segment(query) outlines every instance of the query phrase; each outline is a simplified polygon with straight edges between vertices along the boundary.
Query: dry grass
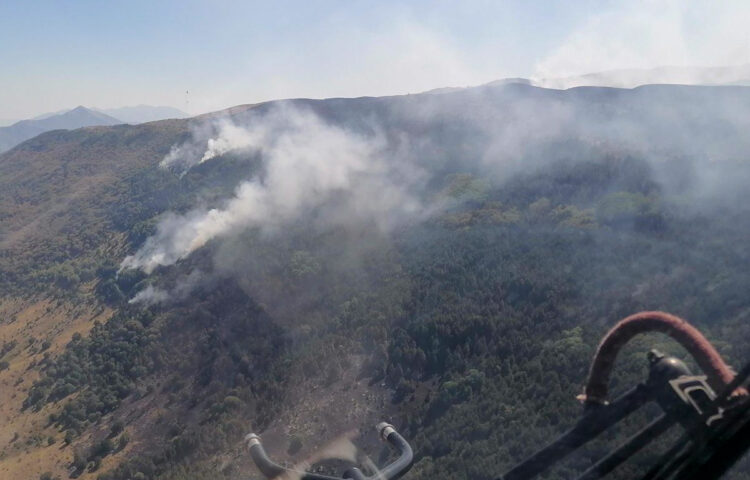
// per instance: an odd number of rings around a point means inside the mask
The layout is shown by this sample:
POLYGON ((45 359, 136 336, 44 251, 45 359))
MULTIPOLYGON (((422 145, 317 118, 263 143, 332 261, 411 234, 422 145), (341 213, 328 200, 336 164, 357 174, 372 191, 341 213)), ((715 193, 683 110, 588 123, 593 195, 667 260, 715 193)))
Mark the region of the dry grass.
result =
POLYGON ((4 357, 9 363, 9 369, 0 372, 0 478, 23 478, 34 479, 48 471, 65 478, 72 458, 72 447, 64 445, 62 434, 48 424, 49 415, 58 409, 59 405, 48 405, 38 412, 22 411, 22 404, 28 390, 39 375, 33 365, 42 358, 41 344, 46 340, 51 343, 47 351, 53 357, 62 351, 75 333, 86 334, 97 320, 104 323, 113 312, 106 308, 71 304, 49 298, 30 300, 7 298, 0 300, 0 343, 16 341, 17 345, 4 357), (54 439, 53 445, 47 445, 49 437, 54 439))

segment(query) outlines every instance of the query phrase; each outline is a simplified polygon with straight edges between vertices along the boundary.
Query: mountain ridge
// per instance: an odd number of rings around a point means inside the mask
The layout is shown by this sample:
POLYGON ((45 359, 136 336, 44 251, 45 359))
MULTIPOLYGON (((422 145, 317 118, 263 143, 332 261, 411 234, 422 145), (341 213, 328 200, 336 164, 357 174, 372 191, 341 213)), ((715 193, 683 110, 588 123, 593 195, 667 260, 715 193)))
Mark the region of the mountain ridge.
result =
POLYGON ((535 78, 530 80, 533 85, 549 88, 560 89, 588 86, 606 86, 620 88, 632 88, 652 84, 695 85, 710 86, 731 85, 750 86, 750 64, 736 66, 713 67, 663 66, 651 68, 635 69, 619 69, 565 77, 535 78))
POLYGON ((61 129, 67 130, 84 127, 105 125, 114 125, 126 123, 136 124, 168 119, 189 117, 189 115, 173 107, 161 106, 139 105, 106 109, 90 108, 82 106, 43 114, 27 120, 21 120, 0 128, 0 152, 8 150, 28 139, 47 131, 61 129))
POLYGON ((564 90, 582 87, 594 87, 629 89, 652 85, 717 86, 750 86, 750 64, 734 67, 669 67, 669 66, 639 69, 621 69, 590 73, 565 77, 533 77, 529 78, 519 77, 511 77, 494 80, 483 84, 460 87, 442 87, 429 90, 420 93, 438 94, 449 93, 472 88, 513 84, 522 84, 542 88, 557 90, 564 90))
POLYGON ((125 123, 134 124, 143 123, 160 120, 190 117, 191 115, 171 106, 155 106, 143 104, 139 105, 111 108, 93 108, 95 110, 119 119, 125 123))
POLYGON ((82 106, 61 113, 30 120, 22 120, 6 127, 0 127, 0 152, 8 150, 25 141, 47 131, 62 129, 71 129, 99 125, 114 125, 124 123, 120 120, 100 112, 95 111, 82 106))

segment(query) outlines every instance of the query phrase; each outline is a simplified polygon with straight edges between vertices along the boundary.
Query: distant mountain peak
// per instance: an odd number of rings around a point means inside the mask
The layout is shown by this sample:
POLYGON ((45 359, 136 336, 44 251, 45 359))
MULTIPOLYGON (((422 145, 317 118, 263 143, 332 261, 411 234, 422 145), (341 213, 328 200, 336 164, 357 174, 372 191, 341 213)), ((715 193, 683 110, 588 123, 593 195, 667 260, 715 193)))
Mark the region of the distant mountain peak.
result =
POLYGON ((191 115, 172 107, 141 105, 106 109, 90 108, 83 105, 79 105, 74 108, 40 115, 31 119, 19 121, 6 127, 0 127, 0 153, 10 149, 22 142, 47 131, 61 129, 73 129, 90 126, 113 125, 126 123, 133 124, 143 123, 171 118, 185 118, 191 115))
MULTIPOLYGON (((109 125, 123 123, 125 123, 120 119, 102 112, 79 105, 73 109, 59 115, 58 118, 86 117, 86 121, 97 119, 101 121, 96 124, 109 125)), ((47 120, 57 117, 52 117, 48 117, 47 120)), ((89 125, 81 125, 84 126, 91 126, 89 125)))
POLYGON ((74 109, 36 119, 19 121, 9 126, 0 128, 0 152, 7 150, 24 141, 51 130, 64 129, 68 130, 91 126, 108 125, 114 125, 123 123, 121 120, 101 112, 79 105, 74 109))

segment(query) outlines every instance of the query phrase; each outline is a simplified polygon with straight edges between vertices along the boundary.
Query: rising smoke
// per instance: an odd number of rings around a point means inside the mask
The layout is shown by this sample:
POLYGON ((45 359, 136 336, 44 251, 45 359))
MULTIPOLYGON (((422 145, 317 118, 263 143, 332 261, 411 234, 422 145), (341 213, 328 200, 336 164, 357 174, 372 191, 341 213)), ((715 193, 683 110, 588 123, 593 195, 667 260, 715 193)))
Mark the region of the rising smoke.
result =
POLYGON ((132 304, 138 303, 148 306, 162 303, 170 301, 174 302, 182 300, 186 298, 196 289, 202 286, 210 283, 212 279, 211 275, 205 273, 198 269, 192 271, 186 276, 178 278, 174 286, 169 289, 160 288, 153 285, 149 285, 140 291, 128 302, 132 304))
MULTIPOLYGON (((139 269, 148 274, 160 266, 172 265, 213 240, 220 239, 215 260, 221 269, 234 274, 241 263, 246 271, 265 265, 263 261, 238 261, 248 248, 248 239, 238 237, 250 229, 273 244, 293 228, 308 229, 307 234, 365 223, 384 233, 408 222, 424 218, 446 207, 435 193, 450 173, 465 172, 486 178, 496 189, 519 174, 542 171, 553 162, 605 161, 608 156, 634 156, 649 166, 654 180, 666 195, 681 196, 683 204, 693 207, 722 197, 736 203, 731 194, 741 192, 749 173, 740 155, 750 148, 750 143, 742 133, 750 123, 744 104, 750 105, 750 95, 719 89, 696 90, 686 87, 652 87, 633 90, 593 89, 563 92, 520 85, 503 85, 449 93, 377 99, 315 102, 278 102, 263 112, 208 120, 195 127, 190 140, 173 147, 160 166, 182 176, 193 167, 230 153, 236 158, 261 159, 261 168, 251 177, 239 183, 233 196, 215 208, 197 207, 183 214, 164 213, 153 234, 134 254, 123 259, 121 269, 139 269)), ((154 289, 138 295, 134 301, 161 301, 172 294, 154 289)), ((354 228, 337 238, 351 237, 338 254, 343 258, 357 242, 354 228)))
POLYGON ((124 258, 121 269, 139 269, 150 274, 155 268, 173 264, 213 240, 254 226, 270 235, 315 208, 324 205, 329 209, 323 221, 327 223, 346 222, 353 218, 366 219, 385 229, 391 228, 405 217, 419 214, 424 208, 409 191, 421 177, 414 171, 385 160, 385 141, 377 133, 366 137, 328 124, 312 113, 290 107, 280 107, 245 127, 224 119, 198 132, 215 130, 217 135, 206 140, 195 134, 190 142, 173 148, 160 164, 164 168, 179 168, 181 172, 228 152, 243 151, 261 154, 264 160, 264 174, 240 183, 233 196, 221 208, 195 209, 183 215, 167 213, 158 224, 155 232, 135 254, 124 258))

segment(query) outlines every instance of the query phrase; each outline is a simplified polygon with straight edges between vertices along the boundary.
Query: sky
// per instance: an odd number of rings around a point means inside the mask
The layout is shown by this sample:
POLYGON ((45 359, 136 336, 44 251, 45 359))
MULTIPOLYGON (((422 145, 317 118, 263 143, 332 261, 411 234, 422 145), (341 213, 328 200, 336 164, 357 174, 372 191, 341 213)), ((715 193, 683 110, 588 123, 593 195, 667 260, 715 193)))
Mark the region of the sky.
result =
POLYGON ((0 0, 0 120, 27 118, 80 105, 108 108, 142 104, 169 105, 194 114, 273 99, 305 97, 316 98, 415 93, 441 87, 477 85, 505 77, 552 78, 623 68, 648 68, 664 65, 709 66, 750 64, 750 1, 661 0, 639 1, 585 0, 489 0, 343 1, 135 0, 115 2, 100 0, 0 0))

